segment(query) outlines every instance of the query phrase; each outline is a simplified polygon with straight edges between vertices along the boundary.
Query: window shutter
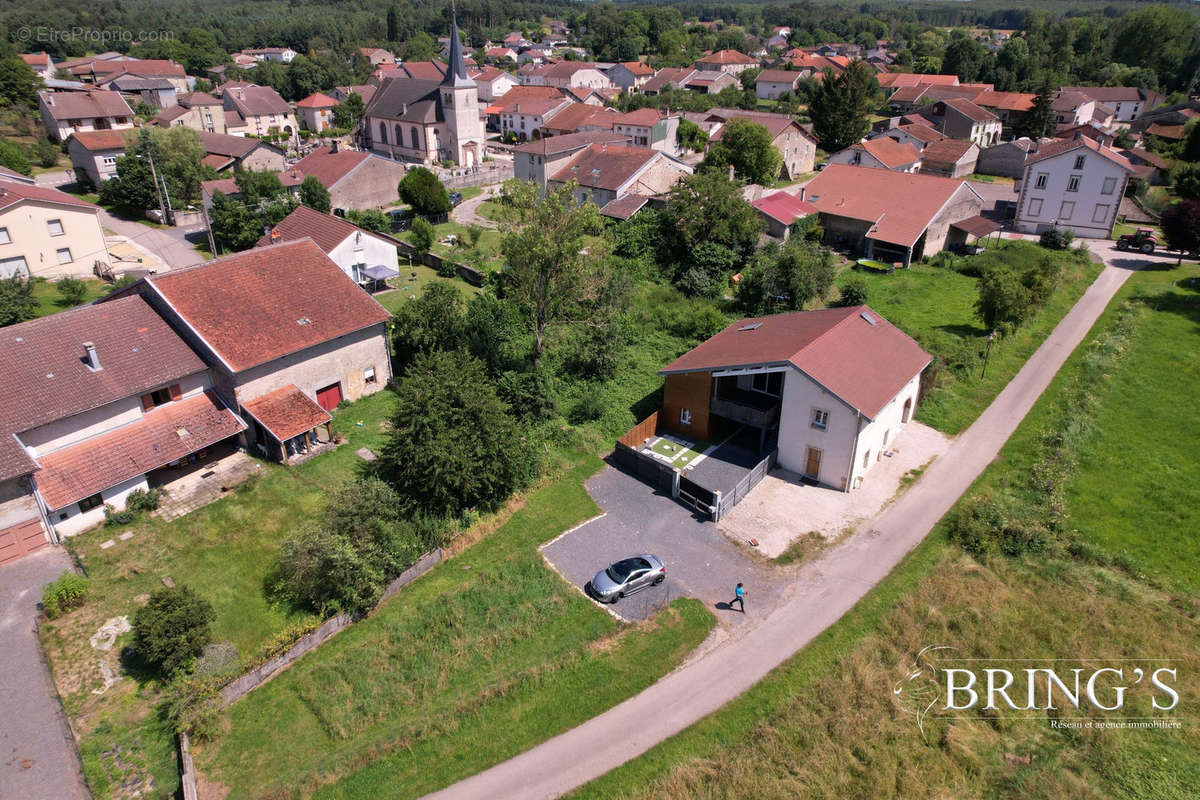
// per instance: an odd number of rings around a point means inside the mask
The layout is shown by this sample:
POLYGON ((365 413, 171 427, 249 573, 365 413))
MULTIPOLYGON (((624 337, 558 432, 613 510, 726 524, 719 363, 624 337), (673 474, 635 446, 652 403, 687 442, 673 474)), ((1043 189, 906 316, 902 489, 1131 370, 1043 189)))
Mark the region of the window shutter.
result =
POLYGON ((144 411, 150 411, 154 406, 152 394, 149 393, 141 395, 141 403, 144 411))
POLYGON ((174 384, 169 387, 169 395, 172 401, 179 400, 182 395, 181 388, 179 384, 174 384))

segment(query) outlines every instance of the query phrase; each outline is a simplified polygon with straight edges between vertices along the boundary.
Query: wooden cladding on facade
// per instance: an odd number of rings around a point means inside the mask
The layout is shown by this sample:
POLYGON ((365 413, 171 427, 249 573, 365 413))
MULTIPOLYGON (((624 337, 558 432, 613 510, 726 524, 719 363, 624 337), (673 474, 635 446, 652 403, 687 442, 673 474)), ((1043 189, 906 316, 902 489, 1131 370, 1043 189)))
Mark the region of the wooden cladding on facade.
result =
POLYGON ((662 426, 691 440, 707 440, 710 436, 710 399, 712 392, 712 381, 711 374, 707 372, 669 374, 665 378, 662 426))

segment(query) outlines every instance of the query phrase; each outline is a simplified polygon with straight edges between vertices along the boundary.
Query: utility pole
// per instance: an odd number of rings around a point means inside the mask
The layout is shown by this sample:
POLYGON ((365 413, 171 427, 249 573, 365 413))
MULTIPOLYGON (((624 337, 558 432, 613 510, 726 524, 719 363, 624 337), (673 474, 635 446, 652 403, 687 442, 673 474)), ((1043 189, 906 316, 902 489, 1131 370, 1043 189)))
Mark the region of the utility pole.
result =
POLYGON ((200 207, 205 226, 211 255, 214 259, 218 255, 212 230, 211 229, 211 222, 208 215, 207 208, 202 199, 200 207))
POLYGON ((162 180, 162 188, 166 198, 166 214, 164 218, 164 223, 170 225, 174 225, 174 215, 170 199, 168 186, 164 176, 162 180))
POLYGON ((159 206, 162 222, 166 225, 167 219, 166 210, 163 202, 163 198, 152 156, 147 152, 146 157, 149 163, 152 173, 152 178, 155 188, 159 206))

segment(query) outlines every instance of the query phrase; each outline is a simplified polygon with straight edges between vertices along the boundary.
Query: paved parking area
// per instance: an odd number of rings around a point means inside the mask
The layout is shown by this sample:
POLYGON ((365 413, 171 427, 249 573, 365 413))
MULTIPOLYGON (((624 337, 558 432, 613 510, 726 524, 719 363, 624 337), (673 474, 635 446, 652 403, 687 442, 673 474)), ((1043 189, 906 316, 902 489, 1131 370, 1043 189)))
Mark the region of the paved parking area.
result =
POLYGON ((699 599, 713 609, 720 620, 736 624, 764 613, 779 600, 786 582, 785 576, 753 553, 737 545, 722 535, 711 521, 701 520, 685 506, 611 465, 588 481, 587 490, 607 514, 562 536, 541 548, 544 556, 569 581, 581 590, 597 571, 616 560, 633 554, 650 553, 659 556, 667 567, 668 581, 625 599, 610 608, 627 620, 643 620, 681 594, 699 599), (746 616, 723 607, 739 581, 747 588, 746 616))
POLYGON ((72 800, 87 798, 72 738, 40 650, 34 626, 43 587, 70 567, 69 557, 61 547, 48 547, 0 568, 0 706, 4 719, 0 729, 0 798, 72 800))
POLYGON ((718 523, 719 530, 739 543, 756 538, 764 555, 774 558, 784 552, 793 540, 808 533, 816 533, 831 541, 856 528, 865 520, 874 518, 899 491, 901 480, 910 470, 920 468, 947 451, 952 441, 943 434, 918 422, 910 422, 894 440, 891 457, 882 457, 870 469, 861 487, 850 493, 803 483, 798 475, 782 469, 775 469, 718 523))

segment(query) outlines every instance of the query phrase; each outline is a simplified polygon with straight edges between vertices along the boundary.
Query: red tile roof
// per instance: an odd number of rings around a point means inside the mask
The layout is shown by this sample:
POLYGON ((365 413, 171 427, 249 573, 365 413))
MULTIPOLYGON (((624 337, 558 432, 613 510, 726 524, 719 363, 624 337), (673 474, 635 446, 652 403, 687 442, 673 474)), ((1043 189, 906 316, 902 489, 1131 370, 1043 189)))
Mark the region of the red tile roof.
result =
POLYGON ((898 126, 896 130, 902 131, 912 137, 926 144, 942 140, 947 137, 929 125, 913 123, 909 123, 898 126))
POLYGON ((874 418, 932 358, 911 338, 866 306, 784 314, 740 320, 668 365, 659 374, 683 373, 769 364, 790 364, 868 418, 874 418))
POLYGON ((636 76, 653 76, 656 72, 651 66, 639 61, 627 61, 619 63, 636 76))
POLYGON ((297 163, 294 168, 305 176, 314 175, 328 189, 344 178, 354 169, 372 157, 368 152, 342 150, 336 153, 329 147, 323 147, 315 150, 297 163))
POLYGON ((851 146, 850 150, 860 150, 868 153, 890 170, 911 165, 921 160, 921 152, 911 143, 901 143, 889 137, 880 138, 857 143, 851 146))
POLYGON ((270 86, 250 86, 225 89, 223 96, 229 98, 237 112, 243 117, 248 119, 253 116, 284 115, 291 113, 291 106, 270 86))
POLYGON ((650 161, 661 154, 657 151, 647 148, 618 145, 591 144, 572 159, 570 163, 554 175, 551 180, 564 183, 573 180, 578 181, 580 188, 600 188, 615 191, 627 182, 650 161))
MULTIPOLYGON (((580 103, 573 103, 552 116, 544 125, 549 131, 558 132, 574 133, 586 126, 591 128, 611 130, 613 121, 620 115, 612 109, 580 103)), ((520 108, 524 109, 529 108, 527 101, 520 104, 520 108)), ((547 102, 556 103, 561 101, 551 99, 547 102)), ((523 113, 533 113, 524 110, 523 113)))
POLYGON ((998 120, 997 116, 967 99, 961 98, 953 98, 942 101, 948 108, 951 108, 974 122, 989 122, 998 120))
POLYGON ((1019 112, 1024 112, 1032 109, 1036 95, 1027 93, 1009 92, 984 92, 976 96, 974 102, 982 107, 1019 112))
POLYGON ((390 314, 356 285, 312 240, 303 240, 254 249, 191 267, 178 269, 145 279, 232 370, 236 373, 390 319, 390 314))
POLYGON ((124 150, 128 144, 126 134, 132 139, 135 132, 131 129, 125 130, 111 130, 85 131, 80 131, 72 133, 72 138, 87 150, 94 151, 119 149, 124 150))
POLYGON ((727 49, 715 52, 698 60, 697 63, 726 65, 755 64, 759 64, 757 60, 736 50, 727 49))
POLYGON ((907 247, 914 245, 931 222, 960 188, 967 185, 964 181, 934 176, 836 164, 831 164, 806 185, 803 197, 823 213, 874 223, 867 237, 907 247))
MULTIPOLYGON (((734 109, 713 108, 709 111, 709 115, 717 118, 727 123, 735 119, 741 119, 762 125, 767 129, 773 139, 790 127, 794 127, 811 140, 812 136, 789 115, 765 112, 745 111, 734 109)), ((710 136, 710 141, 720 141, 724 130, 724 125, 710 136)))
POLYGON ((430 61, 405 62, 398 67, 410 78, 422 80, 435 80, 440 81, 445 76, 446 65, 439 61, 434 60, 430 61))
POLYGON ((243 409, 267 429, 280 443, 332 420, 331 415, 304 394, 293 383, 286 386, 242 403, 243 409))
POLYGON ((756 79, 756 83, 764 83, 768 82, 777 83, 789 83, 794 86, 796 82, 799 78, 803 77, 801 73, 795 70, 765 69, 758 74, 756 79))
POLYGON ((306 206, 299 205, 273 228, 271 234, 265 235, 258 241, 257 246, 265 246, 273 243, 295 241, 310 237, 324 252, 329 253, 348 238, 358 233, 395 246, 393 241, 365 230, 342 218, 315 210, 306 206), (272 241, 272 234, 278 237, 272 241))
POLYGON ((1132 164, 1122 155, 1116 151, 1103 145, 1091 138, 1080 134, 1070 139, 1054 140, 1040 144, 1037 149, 1028 153, 1025 160, 1026 166, 1081 148, 1085 148, 1097 153, 1114 163, 1126 169, 1132 169, 1132 164))
POLYGON ((660 121, 666 118, 666 114, 656 109, 647 107, 624 113, 615 116, 612 120, 614 124, 619 124, 631 126, 651 127, 660 121))
POLYGON ((790 225, 798 219, 816 212, 817 208, 813 205, 785 191, 781 191, 765 196, 755 201, 751 205, 763 214, 786 225, 790 225))
POLYGON ((489 114, 494 114, 512 110, 517 103, 534 98, 553 98, 564 99, 562 91, 556 87, 540 86, 515 86, 502 96, 496 99, 485 111, 489 114))
POLYGON ((922 160, 927 162, 956 163, 966 155, 974 147, 978 148, 973 142, 965 140, 949 139, 941 139, 927 145, 920 153, 922 160))
POLYGON ((246 427, 211 391, 158 407, 146 413, 140 420, 37 458, 41 469, 35 474, 38 488, 50 509, 57 510, 221 441, 243 431, 246 427))
POLYGON ((978 215, 951 224, 951 227, 957 228, 969 234, 981 238, 1001 230, 1003 226, 1001 224, 980 215, 978 215))
POLYGON ((884 73, 877 76, 880 85, 885 88, 909 86, 915 85, 920 83, 944 86, 948 85, 953 86, 959 85, 959 79, 957 75, 901 73, 884 73))
POLYGON ((5 375, 5 391, 0 394, 0 432, 5 434, 27 430, 160 387, 206 368, 202 360, 139 295, 73 309, 0 329, 0 374, 5 375), (93 342, 102 369, 92 372, 83 361, 83 343, 93 342))
POLYGON ((52 118, 56 120, 83 119, 93 119, 109 117, 118 117, 129 118, 133 116, 132 111, 120 93, 112 91, 90 90, 83 92, 41 92, 42 103, 52 118))
POLYGON ((52 64, 50 56, 45 52, 41 52, 34 54, 21 54, 21 58, 25 63, 31 67, 49 68, 52 64))
POLYGON ((1185 125, 1168 125, 1160 123, 1153 123, 1146 129, 1146 133, 1167 139, 1176 140, 1183 140, 1185 133, 1185 125))
POLYGON ((638 194, 631 193, 610 201, 598 210, 601 215, 620 220, 625 220, 630 218, 649 202, 649 198, 638 194))
POLYGON ((0 212, 25 200, 51 203, 70 206, 94 212, 99 211, 98 207, 79 198, 56 189, 27 184, 15 181, 5 181, 0 184, 0 212))
POLYGON ((335 99, 319 92, 316 92, 297 102, 297 107, 302 108, 330 108, 335 106, 339 103, 335 99))
POLYGON ((599 130, 590 130, 573 133, 551 136, 516 146, 513 152, 529 153, 540 155, 552 155, 575 149, 581 149, 595 142, 622 143, 627 143, 631 141, 628 135, 599 130))

